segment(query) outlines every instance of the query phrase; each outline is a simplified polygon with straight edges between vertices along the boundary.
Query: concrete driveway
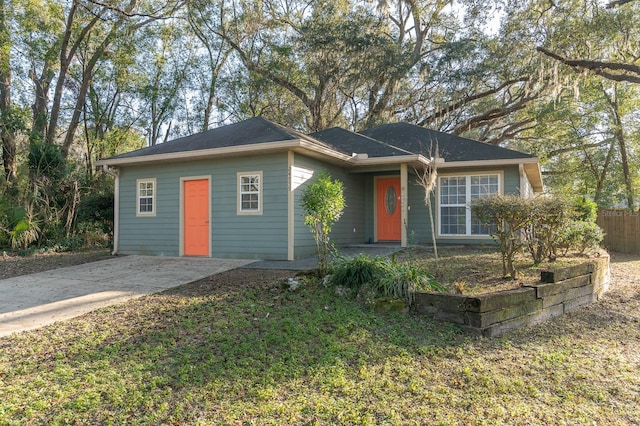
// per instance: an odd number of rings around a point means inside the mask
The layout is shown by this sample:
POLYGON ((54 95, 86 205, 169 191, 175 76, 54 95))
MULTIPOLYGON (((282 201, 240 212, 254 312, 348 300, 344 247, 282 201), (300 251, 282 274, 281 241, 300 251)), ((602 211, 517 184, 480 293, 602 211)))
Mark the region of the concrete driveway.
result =
POLYGON ((211 275, 250 264, 252 260, 197 258, 182 258, 143 256, 124 256, 110 259, 23 276, 0 280, 0 338, 16 332, 38 328, 54 322, 71 318, 101 307, 110 305, 198 280, 211 275))

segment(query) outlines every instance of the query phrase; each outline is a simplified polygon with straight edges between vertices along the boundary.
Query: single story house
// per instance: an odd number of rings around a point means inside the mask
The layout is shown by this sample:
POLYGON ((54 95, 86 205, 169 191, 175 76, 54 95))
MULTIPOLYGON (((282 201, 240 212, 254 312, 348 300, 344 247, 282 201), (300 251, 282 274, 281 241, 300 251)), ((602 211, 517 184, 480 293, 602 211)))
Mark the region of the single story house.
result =
POLYGON ((438 180, 434 199, 438 243, 465 243, 492 242, 486 228, 472 217, 468 205, 472 198, 490 194, 514 193, 528 196, 542 191, 542 179, 538 159, 528 154, 404 123, 387 124, 356 133, 336 127, 307 135, 258 117, 102 160, 97 163, 115 177, 115 208, 114 253, 168 256, 195 256, 291 260, 315 254, 314 237, 304 223, 304 212, 299 203, 304 189, 318 173, 325 170, 344 183, 347 208, 332 230, 332 238, 337 245, 390 242, 402 245, 431 242, 431 230, 423 188, 415 183, 417 175, 437 162, 438 180))

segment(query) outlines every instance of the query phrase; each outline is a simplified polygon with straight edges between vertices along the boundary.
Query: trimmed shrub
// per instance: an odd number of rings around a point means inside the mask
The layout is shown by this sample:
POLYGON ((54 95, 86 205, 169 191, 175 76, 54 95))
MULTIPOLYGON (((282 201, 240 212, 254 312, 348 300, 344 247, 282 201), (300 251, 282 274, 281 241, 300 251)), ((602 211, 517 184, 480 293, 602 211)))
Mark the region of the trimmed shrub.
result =
POLYGON ((498 195, 472 200, 471 209, 479 220, 494 227, 495 231, 492 237, 499 242, 503 263, 503 276, 517 277, 513 263, 515 256, 524 246, 536 264, 542 262, 546 256, 551 262, 557 258, 558 250, 564 250, 565 255, 570 248, 582 252, 597 248, 603 239, 603 233, 594 221, 596 213, 595 204, 587 200, 572 204, 560 198, 539 197, 526 199, 513 195, 498 195))
POLYGON ((581 253, 598 250, 604 238, 604 233, 602 230, 596 223, 588 221, 575 220, 570 222, 566 228, 561 231, 559 247, 564 250, 564 255, 570 250, 576 250, 581 253))
POLYGON ((302 196, 301 205, 305 211, 304 222, 309 228, 314 236, 316 242, 318 255, 318 267, 321 274, 326 274, 328 267, 329 251, 331 244, 329 235, 331 231, 332 226, 341 216, 345 207, 344 187, 342 182, 338 180, 333 180, 331 176, 328 172, 324 171, 319 174, 316 182, 308 185, 304 190, 302 196))
POLYGON ((523 248, 523 241, 520 232, 532 222, 530 201, 515 195, 496 195, 472 200, 471 205, 472 212, 481 222, 491 225, 495 230, 492 236, 499 244, 502 256, 503 272, 503 277, 510 277, 516 279, 516 272, 514 264, 515 256, 523 248))
POLYGON ((563 230, 567 228, 572 218, 573 213, 569 205, 565 200, 558 198, 550 198, 538 197, 533 199, 528 199, 531 220, 529 224, 523 228, 523 236, 525 241, 525 245, 532 257, 535 264, 541 263, 545 257, 552 261, 557 258, 557 250, 561 241, 561 234, 563 230))

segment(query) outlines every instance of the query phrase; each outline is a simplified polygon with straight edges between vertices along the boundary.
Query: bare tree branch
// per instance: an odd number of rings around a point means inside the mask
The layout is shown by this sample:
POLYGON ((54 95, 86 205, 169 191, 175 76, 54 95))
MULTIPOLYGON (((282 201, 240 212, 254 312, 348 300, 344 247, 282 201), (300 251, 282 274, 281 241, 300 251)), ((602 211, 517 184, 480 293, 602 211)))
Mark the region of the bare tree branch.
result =
POLYGON ((466 97, 453 104, 449 105, 430 115, 424 118, 417 123, 419 126, 423 126, 435 119, 440 118, 466 105, 471 102, 497 93, 507 87, 519 82, 525 82, 529 80, 529 77, 520 77, 522 78, 512 79, 507 81, 495 88, 466 97))
POLYGON ((549 50, 543 47, 537 47, 538 51, 578 71, 586 70, 591 71, 600 76, 613 81, 623 81, 640 84, 640 66, 627 63, 610 62, 591 60, 580 60, 570 59, 549 50))
POLYGON ((609 140, 604 140, 596 143, 586 144, 582 144, 577 146, 573 146, 556 149, 551 151, 547 154, 547 158, 551 158, 561 154, 577 151, 593 148, 598 148, 610 142, 609 140))
POLYGON ((634 1, 635 0, 615 0, 617 1, 612 1, 606 5, 606 9, 610 9, 621 6, 627 3, 634 1))
POLYGON ((87 0, 87 2, 101 7, 127 17, 143 17, 150 18, 154 20, 159 20, 171 18, 173 13, 182 7, 185 3, 185 1, 178 1, 172 5, 168 3, 156 10, 150 13, 133 12, 130 10, 119 8, 97 0, 87 0), (166 12, 167 9, 170 12, 166 12))

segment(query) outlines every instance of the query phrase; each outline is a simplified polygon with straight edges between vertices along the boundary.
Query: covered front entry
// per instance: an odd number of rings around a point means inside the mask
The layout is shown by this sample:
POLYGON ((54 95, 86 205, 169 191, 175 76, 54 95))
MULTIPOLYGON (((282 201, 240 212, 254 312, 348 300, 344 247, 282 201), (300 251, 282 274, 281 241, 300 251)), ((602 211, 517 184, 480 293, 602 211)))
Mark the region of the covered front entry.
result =
POLYGON ((376 180, 376 212, 377 222, 376 226, 377 232, 377 241, 400 241, 402 237, 402 218, 401 213, 402 209, 401 196, 401 181, 400 177, 381 177, 376 180))
POLYGON ((185 256, 210 256, 209 203, 209 179, 196 179, 194 180, 183 180, 183 187, 183 252, 185 256))

